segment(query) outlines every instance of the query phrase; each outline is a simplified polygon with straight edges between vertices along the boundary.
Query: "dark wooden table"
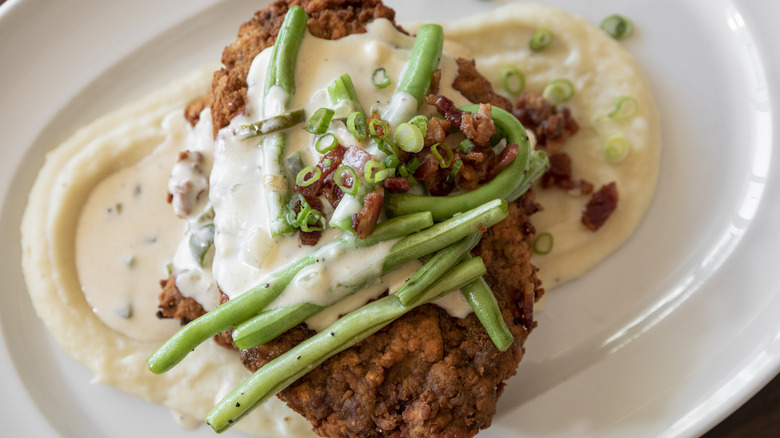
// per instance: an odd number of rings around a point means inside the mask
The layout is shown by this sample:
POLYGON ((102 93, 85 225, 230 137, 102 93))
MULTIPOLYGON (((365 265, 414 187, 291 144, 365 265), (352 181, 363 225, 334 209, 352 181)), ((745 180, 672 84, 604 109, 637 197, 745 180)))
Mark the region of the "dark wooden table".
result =
MULTIPOLYGON (((780 376, 778 376, 737 411, 703 436, 703 438, 780 438, 780 376)), ((7 0, 0 0, 1 5, 7 0)))

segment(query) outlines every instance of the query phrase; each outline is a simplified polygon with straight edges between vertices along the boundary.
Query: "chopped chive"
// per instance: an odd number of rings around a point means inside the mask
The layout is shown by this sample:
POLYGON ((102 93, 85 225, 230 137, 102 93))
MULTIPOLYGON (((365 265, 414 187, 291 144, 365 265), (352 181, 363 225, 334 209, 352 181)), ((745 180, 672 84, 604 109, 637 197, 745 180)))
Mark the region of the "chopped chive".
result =
POLYGON ((500 70, 499 75, 500 81, 502 86, 506 92, 513 96, 519 95, 525 89, 525 78, 522 72, 514 66, 505 66, 500 70))
POLYGON ((414 157, 412 157, 406 164, 406 168, 410 173, 414 173, 420 165, 421 164, 418 158, 414 157))
POLYGON ((385 167, 390 168, 396 168, 398 167, 400 163, 400 159, 395 155, 389 155, 384 161, 384 163, 385 167))
POLYGON ((326 133, 319 137, 318 137, 315 143, 315 148, 319 153, 324 154, 333 150, 338 144, 338 140, 336 136, 332 133, 326 133))
POLYGON ((306 131, 312 134, 321 135, 326 132, 335 113, 335 111, 331 109, 322 107, 318 109, 310 119, 306 127, 306 131))
POLYGON ((269 134, 290 128, 305 121, 305 113, 303 109, 299 109, 293 111, 287 112, 250 124, 241 126, 241 130, 238 135, 243 140, 250 138, 269 134))
POLYGON ((391 84, 391 81, 385 69, 386 68, 377 68, 373 73, 371 79, 373 85, 378 88, 383 89, 387 87, 391 84))
POLYGON ((544 232, 539 234, 535 237, 533 241, 532 248, 533 253, 540 255, 544 255, 548 254, 552 251, 554 243, 554 239, 552 234, 548 232, 544 232))
POLYGON ((346 125, 349 131, 356 139, 361 140, 365 139, 367 136, 366 134, 367 130, 366 119, 364 114, 356 111, 352 113, 348 116, 346 125))
POLYGON ((569 101, 573 96, 575 91, 573 83, 569 80, 564 78, 559 78, 554 80, 546 86, 543 92, 543 98, 556 105, 569 101))
POLYGON ((619 14, 614 14, 605 18, 600 25, 601 29, 603 30, 613 38, 617 40, 622 40, 630 37, 634 32, 634 25, 631 20, 619 14))
POLYGON ((315 182, 321 177, 322 171, 319 167, 315 166, 308 166, 303 169, 297 174, 296 179, 296 185, 301 187, 305 187, 310 185, 315 182), (310 177, 309 175, 313 173, 310 177))
POLYGON ((552 31, 546 28, 541 28, 536 30, 533 36, 529 42, 529 46, 532 51, 538 52, 544 49, 551 44, 554 38, 552 31))
POLYGON ((428 118, 423 115, 417 115, 411 119, 407 122, 417 127, 420 131, 423 137, 427 134, 427 130, 428 118))
POLYGON ((346 194, 355 196, 358 192, 359 186, 359 177, 355 169, 347 165, 342 165, 334 172, 334 181, 341 190, 346 194), (344 177, 345 172, 349 174, 348 178, 350 178, 351 182, 344 177), (351 183, 351 186, 346 185, 351 183))
POLYGON ((375 174, 374 179, 377 184, 387 178, 396 176, 395 175, 395 168, 387 168, 379 171, 375 174))

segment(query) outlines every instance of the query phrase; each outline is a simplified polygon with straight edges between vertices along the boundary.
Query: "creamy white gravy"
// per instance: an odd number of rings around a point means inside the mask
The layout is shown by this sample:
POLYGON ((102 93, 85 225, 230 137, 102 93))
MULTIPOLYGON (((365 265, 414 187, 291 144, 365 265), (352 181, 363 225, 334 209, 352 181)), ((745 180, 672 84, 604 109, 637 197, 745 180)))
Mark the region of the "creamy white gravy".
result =
POLYGON ((166 184, 170 167, 184 140, 182 136, 186 122, 178 111, 165 119, 164 126, 169 136, 153 153, 134 165, 123 169, 106 178, 93 190, 82 211, 76 234, 76 261, 83 293, 96 315, 109 327, 140 341, 159 341, 167 339, 178 329, 179 324, 172 320, 161 321, 156 316, 158 301, 159 279, 167 277, 166 269, 183 229, 183 225, 166 202, 166 184))
MULTIPOLYGON (((345 73, 349 73, 362 106, 367 110, 376 105, 390 105, 395 87, 407 61, 415 39, 397 31, 388 20, 380 19, 370 24, 366 33, 353 35, 334 41, 316 38, 306 33, 297 59, 295 93, 291 97, 280 91, 264 96, 266 72, 272 48, 267 49, 255 58, 248 74, 247 113, 233 119, 230 125, 218 133, 214 150, 214 165, 210 179, 210 197, 215 213, 215 247, 213 273, 220 290, 232 298, 262 282, 268 273, 304 256, 309 252, 340 237, 342 233, 332 228, 325 232, 317 247, 302 246, 296 235, 272 239, 269 229, 268 192, 266 185, 260 183, 274 164, 265 162, 259 139, 241 140, 241 126, 284 111, 303 108, 308 118, 319 108, 332 106, 327 94, 328 85, 345 73), (382 90, 371 83, 374 70, 384 68, 393 85, 382 90)), ((389 249, 388 243, 338 256, 337 261, 310 266, 300 273, 274 305, 290 305, 306 301, 324 305, 340 300, 345 294, 343 285, 337 284, 340 278, 347 276, 362 284, 369 278, 377 278, 381 272, 381 262, 367 263, 381 260, 389 249)), ((305 165, 315 164, 322 156, 313 148, 316 138, 301 127, 295 127, 287 132, 286 156, 297 151, 301 153, 305 165)), ((451 86, 456 73, 456 63, 451 57, 443 56, 440 66, 442 70, 442 93, 456 97, 456 103, 467 103, 451 86)), ((357 140, 337 123, 333 123, 331 129, 345 147, 356 146, 367 148, 369 142, 357 140)), ((406 121, 410 106, 416 114, 416 103, 407 98, 393 107, 391 124, 406 121)), ((294 175, 287 175, 288 180, 294 180, 294 175)))

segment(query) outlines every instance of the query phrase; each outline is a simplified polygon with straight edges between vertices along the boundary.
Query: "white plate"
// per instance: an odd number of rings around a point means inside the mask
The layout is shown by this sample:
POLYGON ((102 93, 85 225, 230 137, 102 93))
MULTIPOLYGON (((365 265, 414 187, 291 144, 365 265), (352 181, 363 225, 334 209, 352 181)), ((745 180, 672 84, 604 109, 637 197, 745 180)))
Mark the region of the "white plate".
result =
MULTIPOLYGON (((492 428, 483 436, 688 436, 702 433, 736 408, 780 370, 780 204, 779 143, 776 137, 780 99, 780 57, 772 44, 780 39, 773 17, 780 16, 780 3, 769 0, 599 1, 548 0, 595 22, 616 11, 634 19, 639 32, 623 44, 637 56, 653 85, 662 114, 665 141, 659 189, 647 217, 628 244, 585 277, 551 293, 517 375, 507 386, 492 428)), ((27 193, 46 152, 78 126, 169 81, 196 66, 213 61, 260 2, 199 0, 185 2, 149 0, 127 2, 12 0, 0 8, 0 177, 2 190, 0 276, 4 282, 0 312, 0 415, 4 436, 66 437, 213 436, 206 428, 184 433, 174 425, 165 409, 138 400, 110 388, 91 385, 88 371, 58 350, 30 307, 20 270, 19 224, 27 193)), ((432 2, 390 1, 402 18, 449 19, 492 7, 493 2, 460 0, 437 12, 432 2)))

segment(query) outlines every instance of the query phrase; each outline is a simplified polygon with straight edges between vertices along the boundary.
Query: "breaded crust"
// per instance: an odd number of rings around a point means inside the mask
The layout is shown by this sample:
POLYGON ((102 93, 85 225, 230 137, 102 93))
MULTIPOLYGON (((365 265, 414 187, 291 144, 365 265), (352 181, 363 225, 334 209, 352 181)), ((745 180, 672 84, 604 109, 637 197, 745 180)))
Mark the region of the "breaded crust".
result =
POLYGON ((210 105, 215 136, 218 130, 227 125, 233 117, 242 112, 245 106, 247 89, 246 77, 254 57, 267 47, 273 45, 287 10, 294 5, 300 5, 309 15, 308 28, 312 35, 326 39, 338 39, 354 33, 364 33, 366 24, 378 18, 386 18, 393 22, 396 13, 378 0, 292 0, 275 2, 267 8, 255 13, 251 20, 241 25, 236 41, 224 49, 222 56, 223 68, 215 73, 212 88, 210 105))

